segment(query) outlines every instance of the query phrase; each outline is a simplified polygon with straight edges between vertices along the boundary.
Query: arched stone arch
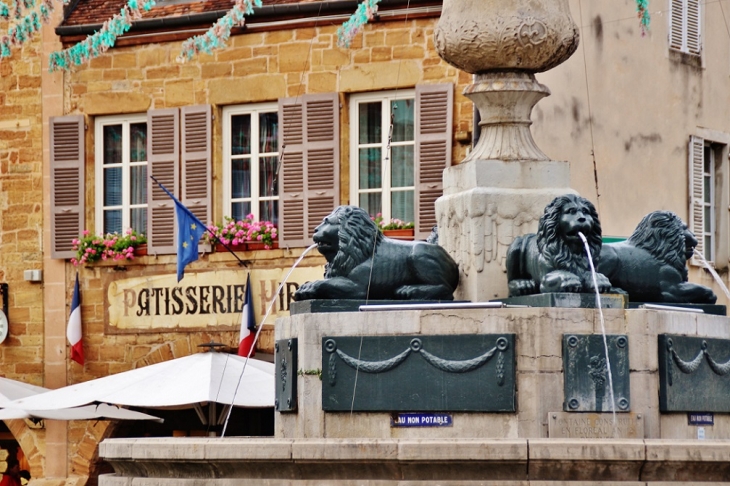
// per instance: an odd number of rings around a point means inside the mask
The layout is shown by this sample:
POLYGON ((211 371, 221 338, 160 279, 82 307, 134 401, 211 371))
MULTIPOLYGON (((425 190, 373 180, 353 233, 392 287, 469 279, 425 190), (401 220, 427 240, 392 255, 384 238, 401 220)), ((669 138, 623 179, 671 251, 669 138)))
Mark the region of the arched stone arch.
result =
POLYGON ((30 472, 32 477, 44 477, 45 459, 45 455, 41 452, 40 443, 45 444, 45 429, 31 429, 24 420, 20 419, 4 420, 6 425, 19 445, 30 465, 30 472))

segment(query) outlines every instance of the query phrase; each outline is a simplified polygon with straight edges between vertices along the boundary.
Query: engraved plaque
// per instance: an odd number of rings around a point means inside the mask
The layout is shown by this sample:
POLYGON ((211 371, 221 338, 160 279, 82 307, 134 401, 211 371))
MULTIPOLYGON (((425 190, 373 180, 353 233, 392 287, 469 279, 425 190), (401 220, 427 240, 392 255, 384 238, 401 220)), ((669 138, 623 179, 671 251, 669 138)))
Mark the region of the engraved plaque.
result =
POLYGON ((515 334, 484 334, 480 335, 387 336, 356 337, 352 336, 322 337, 322 406, 324 411, 382 411, 397 412, 470 411, 515 412, 515 334))
POLYGON ((644 439, 644 422, 642 414, 629 413, 617 414, 615 426, 612 413, 582 413, 552 412, 548 415, 548 437, 553 438, 621 438, 644 439))
POLYGON ((730 340, 680 336, 663 334, 658 336, 660 393, 659 402, 661 412, 730 412, 730 348, 730 340))
POLYGON ((292 412, 297 410, 297 338, 285 339, 276 341, 275 346, 275 410, 281 412, 292 412))
POLYGON ((606 357, 603 335, 599 334, 586 335, 564 334, 563 339, 564 396, 563 410, 573 412, 628 412, 630 407, 629 365, 628 352, 628 337, 624 335, 607 335, 606 340, 608 347, 608 361, 606 357), (615 405, 612 409, 607 360, 610 366, 615 405))

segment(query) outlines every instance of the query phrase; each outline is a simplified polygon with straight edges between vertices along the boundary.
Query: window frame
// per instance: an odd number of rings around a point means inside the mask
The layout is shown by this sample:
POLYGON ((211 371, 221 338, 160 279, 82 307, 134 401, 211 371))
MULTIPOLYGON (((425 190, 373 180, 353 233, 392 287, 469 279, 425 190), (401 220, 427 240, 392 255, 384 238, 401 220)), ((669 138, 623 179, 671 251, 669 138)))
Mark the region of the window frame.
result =
POLYGON ((277 114, 277 119, 279 123, 278 133, 281 133, 281 121, 278 112, 278 102, 261 103, 225 106, 222 112, 223 148, 223 216, 232 216, 233 212, 232 208, 233 200, 231 188, 232 176, 231 172, 233 156, 231 152, 232 133, 232 117, 236 115, 251 115, 251 152, 249 156, 251 160, 251 198, 241 198, 241 202, 250 199, 251 205, 251 212, 256 220, 260 220, 260 202, 269 200, 277 202, 277 218, 280 211, 280 203, 281 197, 277 188, 277 195, 261 197, 259 193, 259 171, 254 169, 253 161, 256 160, 257 168, 261 157, 270 157, 275 156, 278 164, 281 156, 280 134, 277 140, 277 152, 264 152, 263 156, 259 151, 259 117, 254 115, 271 112, 277 114))
MULTIPOLYGON (((730 203, 730 134, 712 129, 697 127, 689 138, 689 171, 688 175, 689 187, 689 213, 687 221, 688 228, 694 233, 708 263, 716 269, 721 270, 727 269, 730 258, 730 203), (711 218, 710 222, 711 234, 711 253, 709 259, 703 245, 705 236, 704 225, 700 228, 694 211, 697 206, 702 205, 703 215, 705 206, 704 185, 706 176, 710 177, 711 203, 711 218), (696 190, 698 173, 697 161, 695 154, 697 146, 702 146, 702 202, 696 190), (704 167, 706 147, 710 148, 714 164, 709 174, 705 172, 704 167)), ((704 267, 702 261, 696 254, 689 261, 690 265, 704 267)))
MULTIPOLYGON (((140 204, 132 205, 130 201, 130 187, 131 179, 130 170, 132 166, 147 166, 149 175, 149 152, 144 162, 131 163, 129 146, 130 138, 130 124, 143 123, 147 126, 147 136, 149 140, 149 128, 147 113, 123 114, 122 115, 100 116, 95 119, 95 141, 94 145, 95 161, 94 165, 95 173, 95 225, 98 233, 105 233, 104 224, 104 212, 106 208, 104 204, 104 141, 103 130, 105 126, 116 125, 122 125, 122 202, 121 206, 122 212, 122 232, 131 227, 131 209, 136 208, 147 208, 147 218, 150 218, 149 207, 149 194, 147 194, 147 200, 144 205, 140 204)), ((147 234, 147 227, 134 229, 139 232, 147 234)), ((143 181, 146 188, 147 181, 143 181)))
POLYGON ((349 100, 350 142, 349 146, 350 162, 350 204, 360 207, 360 194, 366 192, 381 193, 381 212, 384 221, 389 221, 393 218, 392 213, 392 193, 397 192, 411 191, 413 195, 413 223, 418 219, 417 208, 418 188, 419 182, 416 155, 418 141, 417 124, 417 112, 416 107, 417 97, 415 88, 364 93, 352 94, 349 100), (413 139, 406 142, 390 142, 390 152, 381 151, 381 189, 361 191, 359 184, 359 148, 364 147, 387 147, 390 130, 390 103, 395 100, 411 100, 413 104, 413 114, 414 124, 413 139), (377 143, 359 144, 359 103, 381 102, 384 107, 381 114, 381 141, 377 143), (400 187, 393 191, 391 176, 390 164, 386 164, 385 160, 392 161, 392 146, 413 146, 413 185, 400 187))

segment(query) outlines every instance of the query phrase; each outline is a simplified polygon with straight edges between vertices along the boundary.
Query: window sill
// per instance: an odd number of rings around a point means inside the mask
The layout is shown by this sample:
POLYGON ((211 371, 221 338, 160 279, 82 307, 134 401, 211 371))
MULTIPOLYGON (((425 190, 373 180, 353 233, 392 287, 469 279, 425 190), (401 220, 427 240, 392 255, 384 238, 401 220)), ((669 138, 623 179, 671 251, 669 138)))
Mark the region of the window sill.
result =
POLYGON ((699 55, 687 53, 673 49, 669 49, 669 60, 692 67, 701 70, 703 69, 702 57, 700 53, 699 55))

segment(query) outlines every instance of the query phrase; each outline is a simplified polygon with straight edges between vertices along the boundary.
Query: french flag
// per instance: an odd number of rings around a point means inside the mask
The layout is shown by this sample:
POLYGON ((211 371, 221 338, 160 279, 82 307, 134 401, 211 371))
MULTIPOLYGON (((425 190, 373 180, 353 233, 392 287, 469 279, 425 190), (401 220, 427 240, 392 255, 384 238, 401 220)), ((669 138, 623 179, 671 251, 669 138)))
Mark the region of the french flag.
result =
POLYGON ((71 359, 84 366, 84 358, 82 340, 82 334, 81 311, 80 307, 81 299, 79 288, 79 277, 77 272, 75 282, 70 315, 67 328, 67 338, 71 346, 71 359))
POLYGON ((255 344, 255 331, 256 327, 251 289, 250 274, 247 277, 244 305, 242 315, 238 353, 239 356, 247 357, 255 355, 254 342, 255 344))

